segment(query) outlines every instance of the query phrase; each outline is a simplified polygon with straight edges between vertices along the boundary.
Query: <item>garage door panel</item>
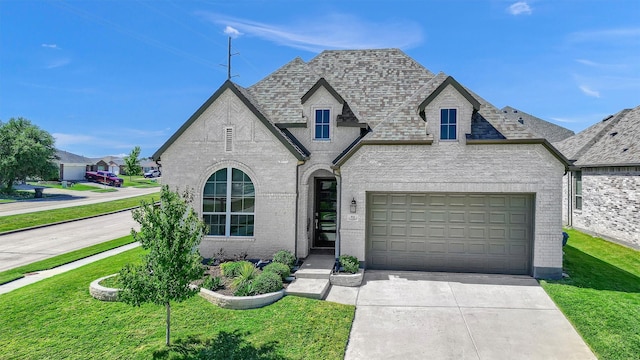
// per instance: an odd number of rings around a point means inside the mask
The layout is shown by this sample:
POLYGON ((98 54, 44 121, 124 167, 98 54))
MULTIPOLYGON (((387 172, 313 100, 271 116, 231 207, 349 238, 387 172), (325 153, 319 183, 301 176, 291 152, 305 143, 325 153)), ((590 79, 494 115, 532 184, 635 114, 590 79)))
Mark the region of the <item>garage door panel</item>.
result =
POLYGON ((527 194, 393 194, 372 194, 368 197, 367 240, 367 264, 373 268, 386 269, 526 274, 530 273, 532 233, 532 196, 527 194))
POLYGON ((443 223, 446 222, 447 217, 445 211, 438 211, 432 210, 428 212, 428 221, 431 222, 439 222, 443 223))
POLYGON ((448 212, 448 221, 451 223, 463 223, 465 222, 466 214, 464 211, 452 211, 448 212))
POLYGON ((446 242, 442 241, 428 241, 427 244, 428 244, 427 249, 428 253, 446 253, 447 251, 447 246, 446 242))

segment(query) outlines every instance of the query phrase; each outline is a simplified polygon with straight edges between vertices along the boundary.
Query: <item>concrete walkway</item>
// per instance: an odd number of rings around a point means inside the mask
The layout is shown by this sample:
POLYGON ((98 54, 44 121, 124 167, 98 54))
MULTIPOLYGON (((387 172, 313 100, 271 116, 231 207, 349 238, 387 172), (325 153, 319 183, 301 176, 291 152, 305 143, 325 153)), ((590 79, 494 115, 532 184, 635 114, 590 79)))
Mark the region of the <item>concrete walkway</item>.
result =
POLYGON ((544 291, 535 279, 524 276, 436 273, 389 271, 366 271, 363 283, 360 288, 345 288, 333 286, 325 300, 357 305, 356 313, 346 353, 345 360, 368 359, 492 359, 538 359, 542 360, 597 359, 572 326, 544 291))
POLYGON ((134 248, 140 246, 138 242, 126 245, 110 250, 70 263, 48 270, 41 271, 36 273, 29 274, 23 278, 1 285, 0 286, 0 295, 31 284, 50 277, 72 270, 93 262, 115 255, 134 248))

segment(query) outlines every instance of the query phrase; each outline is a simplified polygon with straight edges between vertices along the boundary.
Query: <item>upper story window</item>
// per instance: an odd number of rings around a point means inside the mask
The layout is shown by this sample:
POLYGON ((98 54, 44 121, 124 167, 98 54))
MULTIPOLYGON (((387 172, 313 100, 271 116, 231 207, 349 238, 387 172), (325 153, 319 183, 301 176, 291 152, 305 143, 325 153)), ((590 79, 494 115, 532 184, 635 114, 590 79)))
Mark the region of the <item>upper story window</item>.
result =
POLYGON ((248 175, 236 168, 228 167, 216 171, 207 181, 204 187, 202 208, 204 221, 209 227, 208 235, 233 237, 234 236, 254 236, 254 228, 255 188, 248 175))
POLYGON ((443 140, 457 140, 457 109, 441 109, 440 139, 443 140))
POLYGON ((582 210, 582 172, 577 170, 574 174, 575 186, 575 197, 574 206, 576 210, 582 210))
POLYGON ((330 140, 330 109, 316 109, 315 112, 315 122, 314 139, 319 140, 330 140))

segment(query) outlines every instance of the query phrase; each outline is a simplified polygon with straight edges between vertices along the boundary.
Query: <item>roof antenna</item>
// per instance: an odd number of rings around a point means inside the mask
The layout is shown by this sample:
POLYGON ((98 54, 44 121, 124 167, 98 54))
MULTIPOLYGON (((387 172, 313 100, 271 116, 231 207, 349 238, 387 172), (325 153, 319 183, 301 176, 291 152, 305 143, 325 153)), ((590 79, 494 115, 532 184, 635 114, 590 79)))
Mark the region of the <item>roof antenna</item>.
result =
MULTIPOLYGON (((227 80, 229 80, 232 78, 231 73, 231 57, 235 55, 239 55, 239 51, 238 53, 232 53, 231 50, 231 36, 229 36, 228 39, 228 49, 227 68, 227 80)), ((235 75, 234 77, 237 76, 239 75, 235 75)))

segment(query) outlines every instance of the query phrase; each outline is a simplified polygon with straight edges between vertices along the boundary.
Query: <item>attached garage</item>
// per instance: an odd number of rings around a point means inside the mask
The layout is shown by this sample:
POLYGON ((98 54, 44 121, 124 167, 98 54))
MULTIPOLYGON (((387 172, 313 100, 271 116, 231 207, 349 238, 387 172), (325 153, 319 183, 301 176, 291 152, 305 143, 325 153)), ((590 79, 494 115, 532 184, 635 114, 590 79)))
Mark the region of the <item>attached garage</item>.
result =
POLYGON ((367 193, 366 263, 368 268, 381 269, 518 274, 531 275, 534 214, 534 194, 434 193, 367 193))

